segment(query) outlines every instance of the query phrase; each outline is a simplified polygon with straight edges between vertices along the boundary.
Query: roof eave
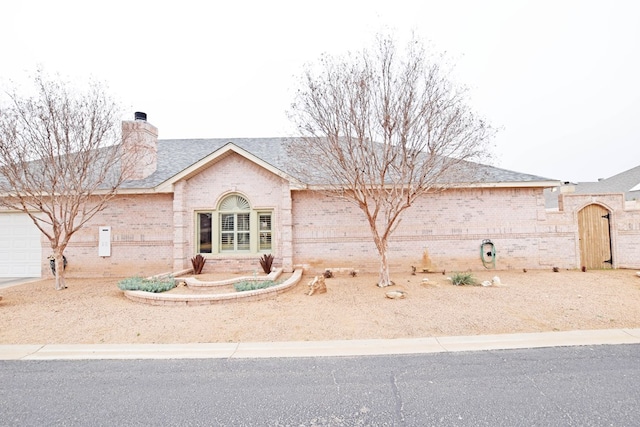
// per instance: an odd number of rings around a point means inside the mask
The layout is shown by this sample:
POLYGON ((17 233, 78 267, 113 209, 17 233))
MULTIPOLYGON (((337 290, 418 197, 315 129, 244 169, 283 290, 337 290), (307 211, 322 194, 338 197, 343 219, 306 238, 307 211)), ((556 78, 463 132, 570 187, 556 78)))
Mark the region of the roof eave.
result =
MULTIPOLYGON (((465 188, 550 188, 559 186, 562 181, 548 180, 542 181, 531 181, 497 182, 468 183, 437 185, 432 186, 435 188, 437 187, 442 189, 465 188)), ((311 185, 304 185, 296 188, 292 187, 292 189, 299 190, 331 190, 336 189, 336 186, 325 184, 315 184, 311 185)))
POLYGON ((461 187, 476 188, 550 188, 559 186, 563 183, 559 180, 542 180, 538 181, 521 181, 499 182, 486 182, 476 183, 462 184, 461 187))

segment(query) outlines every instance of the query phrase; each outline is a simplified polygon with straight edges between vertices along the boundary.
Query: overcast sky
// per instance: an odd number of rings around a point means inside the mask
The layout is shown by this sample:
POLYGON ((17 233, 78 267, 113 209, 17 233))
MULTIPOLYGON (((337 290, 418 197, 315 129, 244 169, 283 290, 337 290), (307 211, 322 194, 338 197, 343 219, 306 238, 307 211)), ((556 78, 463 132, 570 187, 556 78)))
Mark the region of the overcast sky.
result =
POLYGON ((285 113, 291 104, 293 89, 305 63, 317 60, 323 52, 339 54, 371 45, 375 33, 390 30, 401 40, 414 31, 439 52, 445 52, 455 65, 456 79, 469 86, 473 108, 501 131, 495 139, 494 166, 565 181, 590 181, 617 174, 640 164, 640 0, 589 0, 485 1, 472 0, 304 1, 117 1, 20 0, 0 4, 0 39, 2 43, 0 82, 18 81, 41 65, 47 71, 75 79, 90 77, 105 82, 127 110, 147 112, 148 120, 160 129, 160 139, 287 136, 294 133, 285 113))

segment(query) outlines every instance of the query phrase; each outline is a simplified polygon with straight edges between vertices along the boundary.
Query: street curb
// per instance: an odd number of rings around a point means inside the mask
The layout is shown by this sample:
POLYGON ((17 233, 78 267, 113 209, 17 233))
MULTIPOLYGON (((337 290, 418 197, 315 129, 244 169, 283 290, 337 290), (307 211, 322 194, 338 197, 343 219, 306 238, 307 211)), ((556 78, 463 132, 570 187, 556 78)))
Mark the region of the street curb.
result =
POLYGON ((400 354, 422 354, 448 352, 477 351, 568 346, 634 344, 640 343, 640 329, 610 329, 606 330, 586 330, 555 332, 485 335, 473 336, 432 337, 425 338, 318 341, 223 343, 153 344, 86 344, 0 345, 0 360, 79 360, 102 359, 232 359, 310 357, 361 356, 400 354))

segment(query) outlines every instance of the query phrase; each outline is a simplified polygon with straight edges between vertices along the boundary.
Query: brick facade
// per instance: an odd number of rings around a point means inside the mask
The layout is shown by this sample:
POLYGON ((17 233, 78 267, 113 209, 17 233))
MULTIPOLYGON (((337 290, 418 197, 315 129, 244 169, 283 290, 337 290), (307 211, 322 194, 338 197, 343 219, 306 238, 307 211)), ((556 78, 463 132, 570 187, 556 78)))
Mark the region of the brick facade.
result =
MULTIPOLYGON (((306 190, 295 189, 284 177, 232 151, 198 171, 172 184, 172 192, 160 194, 128 194, 118 196, 74 237, 66 252, 69 276, 124 276, 157 274, 189 268, 196 246, 196 211, 215 210, 226 195, 237 194, 247 199, 253 208, 272 211, 275 265, 289 271, 300 264, 314 271, 341 268, 375 272, 379 267, 379 260, 365 216, 355 205, 306 190), (98 257, 98 228, 105 225, 111 226, 111 257, 98 257)), ((615 268, 640 268, 640 210, 626 208, 623 194, 590 195, 564 194, 560 196, 560 210, 545 210, 543 188, 495 188, 453 189, 426 196, 405 212, 390 241, 389 256, 391 268, 409 270, 411 266, 436 270, 459 271, 483 269, 479 248, 484 239, 491 239, 497 251, 496 269, 581 268, 577 217, 579 210, 592 203, 600 204, 612 212, 611 238, 615 268)), ((255 271, 260 269, 258 260, 261 254, 251 253, 242 255, 210 254, 204 271, 255 271)), ((43 240, 43 276, 50 275, 46 259, 48 242, 43 240)))
MULTIPOLYGON (((111 201, 105 210, 99 213, 73 236, 64 254, 69 261, 67 271, 68 277, 117 277, 153 274, 172 271, 173 245, 172 194, 157 194, 155 195, 128 195, 118 196, 111 201), (98 257, 99 226, 111 226, 111 257, 98 257)), ((51 275, 46 258, 51 252, 48 248, 48 241, 43 237, 43 278, 51 275)))
MULTIPOLYGON (((224 157, 195 176, 185 181, 183 185, 184 189, 175 199, 181 198, 184 209, 180 217, 185 226, 185 245, 177 249, 174 260, 174 271, 190 267, 190 258, 195 256, 196 238, 196 226, 195 211, 215 210, 224 197, 234 193, 240 195, 248 200, 253 210, 272 211, 273 245, 274 264, 292 270, 291 258, 290 205, 290 186, 288 182, 269 171, 235 153, 224 157)), ((212 255, 205 255, 208 259, 203 272, 214 271, 245 271, 260 270, 259 258, 262 254, 212 255)))
POLYGON ((578 214, 580 210, 591 204, 597 204, 608 210, 611 214, 611 248, 614 268, 640 269, 640 210, 635 202, 625 202, 624 194, 580 194, 570 193, 561 195, 559 199, 559 211, 549 213, 550 219, 556 222, 565 224, 570 231, 571 237, 571 245, 566 245, 566 250, 572 249, 573 261, 576 268, 580 267, 580 261, 578 227, 578 214))
MULTIPOLYGON (((475 270, 484 268, 480 254, 481 241, 488 239, 494 243, 497 254, 496 269, 544 269, 553 267, 576 269, 581 267, 577 219, 578 211, 591 203, 600 204, 612 212, 611 241, 615 268, 640 268, 640 210, 625 208, 623 194, 595 195, 564 195, 563 210, 549 211, 545 209, 542 189, 535 188, 452 189, 451 190, 427 196, 406 211, 390 242, 389 257, 391 268, 410 270, 411 266, 441 270, 475 270)), ((295 192, 294 197, 294 261, 319 271, 328 268, 341 268, 377 271, 379 260, 367 223, 359 209, 350 204, 307 192, 295 192)))
MULTIPOLYGON (((574 236, 570 224, 552 223, 547 218, 542 189, 475 188, 450 190, 426 196, 405 212, 390 241, 389 256, 391 268, 410 270, 411 266, 441 270, 484 269, 479 251, 482 241, 488 239, 494 243, 497 253, 496 268, 501 269, 562 267, 576 268, 574 256, 566 250, 568 244, 572 249, 574 236)), ((297 192, 294 196, 294 222, 295 262, 308 265, 317 270, 325 268, 352 268, 377 271, 379 261, 367 222, 359 209, 346 202, 339 202, 307 192, 297 192)))

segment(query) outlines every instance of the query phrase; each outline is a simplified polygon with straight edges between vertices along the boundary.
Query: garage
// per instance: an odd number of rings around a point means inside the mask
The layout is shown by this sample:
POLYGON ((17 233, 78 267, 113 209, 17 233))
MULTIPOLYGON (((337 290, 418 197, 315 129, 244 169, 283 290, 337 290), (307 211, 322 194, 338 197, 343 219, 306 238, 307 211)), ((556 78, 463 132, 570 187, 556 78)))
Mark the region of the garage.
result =
POLYGON ((41 233, 33 223, 27 214, 20 213, 2 213, 0 216, 0 277, 41 277, 41 258, 42 254, 41 241, 41 233))

